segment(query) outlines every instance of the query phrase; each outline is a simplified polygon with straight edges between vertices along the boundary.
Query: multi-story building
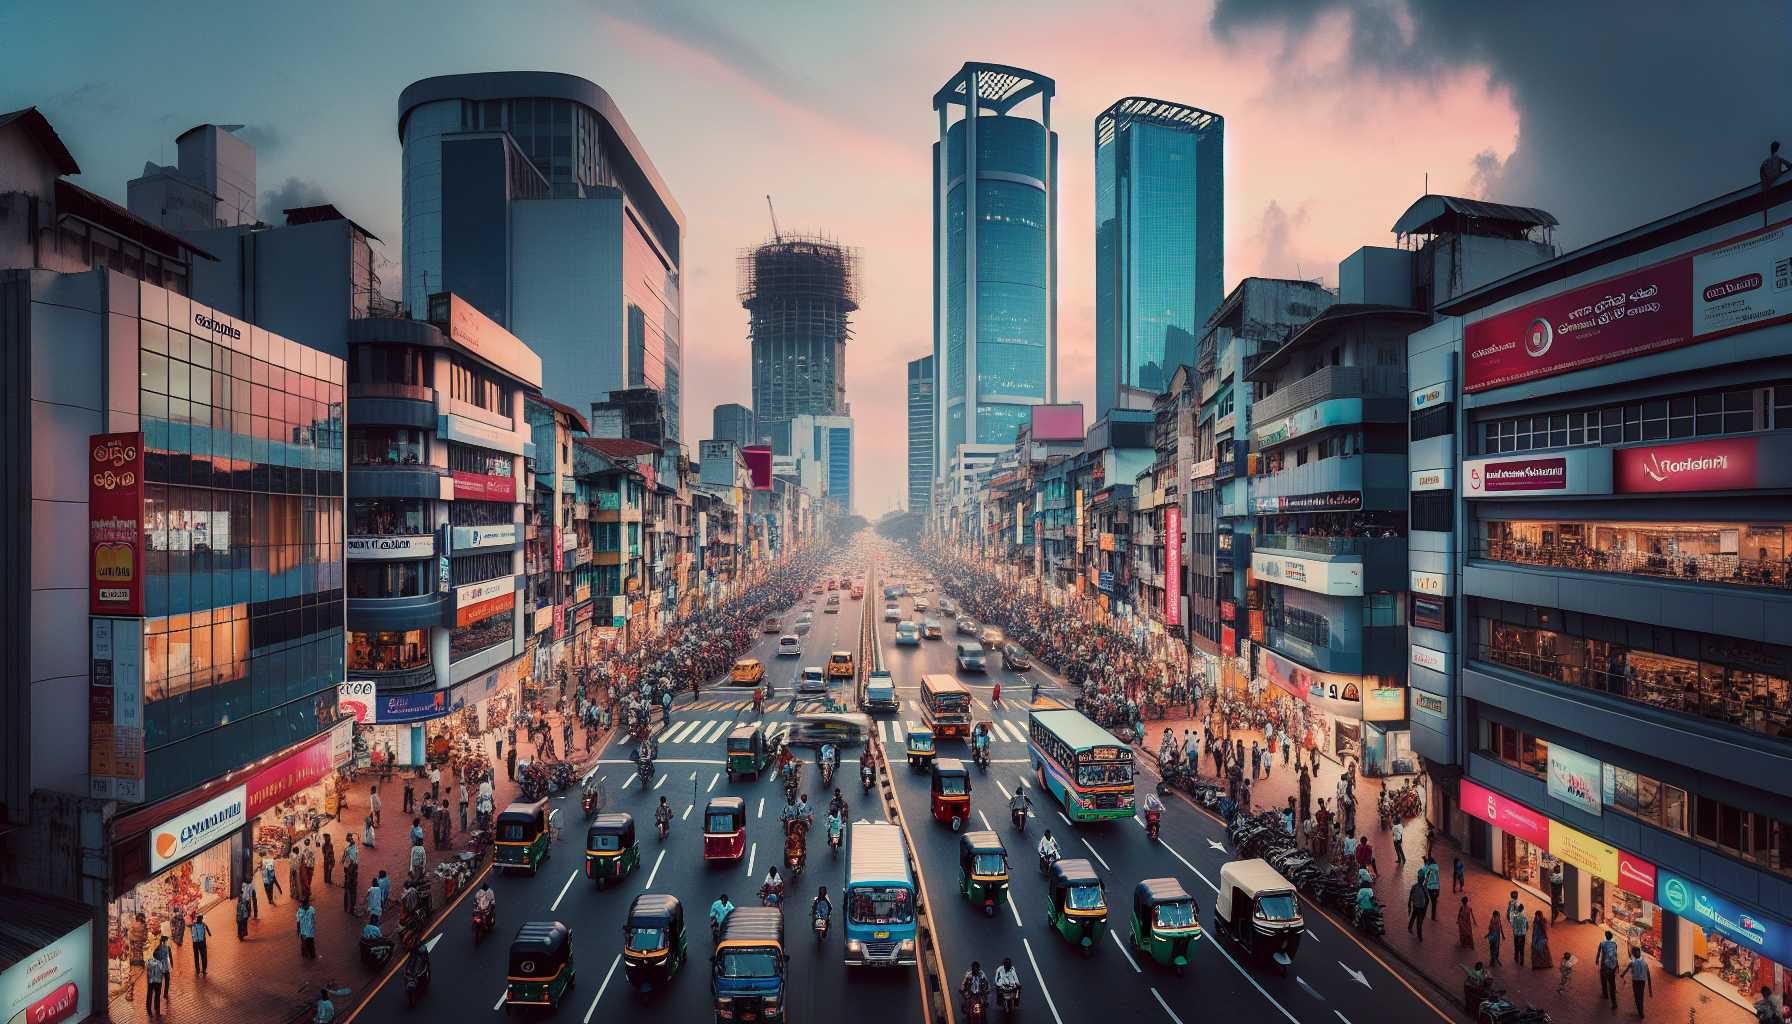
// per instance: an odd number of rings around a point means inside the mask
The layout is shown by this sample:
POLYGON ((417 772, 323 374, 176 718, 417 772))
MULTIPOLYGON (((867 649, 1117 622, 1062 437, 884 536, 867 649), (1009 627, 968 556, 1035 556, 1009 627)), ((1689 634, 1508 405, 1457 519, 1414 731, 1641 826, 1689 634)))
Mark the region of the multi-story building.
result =
POLYGON ((580 409, 595 396, 632 387, 656 388, 671 438, 680 438, 683 360, 682 212, 609 94, 584 78, 545 72, 496 72, 433 77, 406 86, 398 105, 398 135, 403 147, 404 301, 415 314, 435 292, 453 291, 540 352, 546 370, 547 394, 580 409))
POLYGON ((591 414, 590 422, 592 437, 625 438, 642 442, 657 449, 673 444, 671 426, 665 416, 666 408, 658 391, 649 387, 635 387, 610 392, 603 400, 590 402, 591 414))
POLYGON ((800 486, 809 493, 836 506, 844 514, 853 510, 853 454, 854 431, 852 418, 845 416, 822 416, 800 415, 789 420, 786 428, 800 486))
POLYGON ((1154 397, 1166 390, 1176 367, 1195 363, 1196 339, 1223 295, 1224 120, 1219 115, 1176 102, 1128 96, 1101 113, 1095 120, 1096 416, 1104 415, 1113 407, 1149 408, 1154 397))
POLYGON ((1051 129, 1052 80, 1032 72, 1002 65, 967 63, 933 96, 940 137, 934 145, 934 286, 937 467, 948 470, 962 445, 1010 446, 1034 405, 1057 401, 1056 238, 1057 138, 1051 129), (1018 113, 1017 109, 1037 98, 1038 120, 1018 113))
POLYGON ((759 434, 752 408, 738 403, 728 403, 715 406, 712 415, 711 439, 732 441, 739 448, 759 443, 759 434))
POLYGON ((658 451, 638 441, 606 438, 580 438, 575 440, 574 473, 577 483, 576 503, 586 506, 590 517, 574 524, 583 530, 577 538, 579 557, 589 559, 575 570, 575 586, 592 589, 596 639, 632 647, 644 642, 651 632, 643 526, 652 462, 640 460, 658 451))
POLYGON ((254 225, 258 221, 256 155, 253 146, 235 134, 243 125, 200 124, 176 137, 178 155, 176 167, 145 163, 143 176, 127 182, 127 206, 133 214, 168 231, 182 234, 218 228, 254 225))
POLYGON ((579 545, 577 524, 589 519, 589 503, 580 503, 573 468, 573 447, 578 436, 589 433, 588 423, 576 408, 532 392, 525 397, 525 412, 532 436, 531 457, 526 458, 531 499, 525 511, 524 548, 526 587, 525 612, 525 656, 535 680, 558 680, 558 669, 586 665, 592 653, 593 595, 588 581, 582 587, 577 580, 580 567, 590 563, 591 548, 579 545))
POLYGON ((1469 851, 1524 888, 1545 888, 1553 865, 1563 864, 1568 915, 1603 921, 1675 974, 1693 974, 1746 1007, 1762 985, 1781 991, 1792 960, 1792 752, 1792 550, 1787 495, 1792 489, 1792 275, 1792 181, 1765 192, 1753 185, 1489 282, 1438 303, 1444 319, 1410 337, 1413 747, 1437 766, 1460 766, 1461 784, 1445 786, 1438 824, 1464 835, 1469 851))
POLYGON ((929 355, 907 362, 907 506, 909 511, 927 515, 932 499, 937 452, 934 426, 935 404, 935 381, 933 356, 929 355))
POLYGON ((758 431, 770 437, 775 454, 789 454, 793 449, 788 423, 796 416, 845 416, 851 414, 846 399, 846 346, 851 337, 850 314, 858 308, 858 252, 821 237, 780 235, 739 255, 739 300, 749 314, 749 343, 751 347, 753 409, 758 431))

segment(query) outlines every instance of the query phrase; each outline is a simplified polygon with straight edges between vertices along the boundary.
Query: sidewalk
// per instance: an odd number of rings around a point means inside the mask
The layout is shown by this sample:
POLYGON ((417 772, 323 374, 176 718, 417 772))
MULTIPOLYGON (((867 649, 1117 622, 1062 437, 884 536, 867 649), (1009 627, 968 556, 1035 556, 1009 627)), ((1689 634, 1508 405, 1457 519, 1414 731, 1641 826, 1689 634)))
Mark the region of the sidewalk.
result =
MULTIPOLYGON (((205 913, 210 935, 206 976, 195 977, 191 942, 175 947, 171 983, 159 1018, 146 1016, 144 983, 140 975, 127 996, 112 999, 109 1014, 117 1024, 246 1022, 253 1024, 311 1020, 308 1008, 324 985, 351 990, 333 999, 340 1018, 361 1001, 386 970, 370 971, 360 961, 359 946, 367 887, 383 868, 391 879, 394 904, 409 866, 408 833, 413 815, 403 813, 404 771, 382 785, 382 819, 374 849, 362 849, 356 897, 357 916, 348 915, 344 907, 342 864, 339 859, 331 883, 324 883, 321 862, 313 877, 312 899, 316 912, 316 960, 302 958, 294 920, 298 905, 285 860, 278 861, 278 878, 286 893, 275 892, 276 903, 270 906, 256 881, 260 917, 249 922, 247 940, 236 939, 235 899, 220 902, 205 913)), ((340 857, 346 835, 353 833, 359 842, 374 779, 364 777, 353 784, 338 820, 326 826, 340 857)), ((495 757, 494 741, 504 733, 493 729, 480 742, 496 770, 493 805, 500 810, 516 797, 518 787, 505 776, 504 759, 495 757)), ((467 834, 457 829, 440 852, 426 834, 429 868, 464 849, 467 834)), ((574 749, 580 761, 588 763, 610 738, 605 734, 589 752, 574 749)), ((533 755, 533 746, 519 730, 519 758, 533 755)), ((396 909, 381 918, 387 934, 395 935, 396 909)), ((418 788, 418 805, 429 790, 426 779, 418 788)), ((550 714, 558 744, 559 716, 550 714)), ((437 916, 447 908, 438 898, 437 916)))
MULTIPOLYGON (((1435 921, 1426 919, 1424 940, 1406 932, 1408 892, 1423 861, 1426 825, 1422 816, 1405 823, 1406 864, 1398 863, 1390 832, 1380 832, 1375 804, 1380 779, 1357 779, 1357 824, 1372 842, 1380 875, 1375 884, 1376 897, 1385 905, 1386 933, 1379 942, 1352 930, 1353 937, 1377 953, 1386 953, 1445 993, 1459 1017, 1473 1018, 1462 1009, 1463 966, 1489 959, 1484 935, 1490 913, 1503 910, 1514 888, 1530 916, 1541 908, 1548 917, 1549 902, 1495 874, 1473 859, 1440 830, 1431 853, 1439 864, 1443 887, 1435 921), (1460 946, 1456 917, 1465 895, 1474 920, 1472 948, 1460 946), (1464 862, 1465 888, 1452 892, 1452 861, 1459 856, 1464 862)), ((1501 964, 1490 973, 1514 1003, 1545 1009, 1557 1021, 1636 1020, 1630 985, 1620 976, 1618 1010, 1599 1000, 1600 983, 1593 956, 1605 929, 1561 918, 1548 929, 1551 963, 1546 971, 1531 968, 1527 941, 1525 966, 1515 965, 1509 930, 1501 952, 1501 964), (1558 994, 1560 957, 1566 950, 1578 960, 1566 990, 1558 994)), ((1644 1007, 1650 1020, 1749 1022, 1753 1014, 1691 978, 1672 977, 1651 962, 1657 985, 1644 1007)), ((1270 775, 1252 784, 1252 803, 1258 811, 1282 807, 1299 792, 1296 763, 1283 764, 1278 753, 1270 775)), ((1147 723, 1147 741, 1138 745, 1140 761, 1155 768, 1155 752, 1167 727, 1181 740, 1184 728, 1202 736, 1200 719, 1168 718, 1147 723)), ((1331 807, 1342 766, 1323 757, 1311 790, 1314 806, 1322 796, 1331 807)), ((1247 753, 1253 740, 1264 740, 1259 730, 1234 729, 1231 737, 1243 739, 1247 753)), ((1213 781, 1213 763, 1203 748, 1202 777, 1213 781)), ((1342 928, 1351 929, 1348 919, 1326 910, 1342 928)))

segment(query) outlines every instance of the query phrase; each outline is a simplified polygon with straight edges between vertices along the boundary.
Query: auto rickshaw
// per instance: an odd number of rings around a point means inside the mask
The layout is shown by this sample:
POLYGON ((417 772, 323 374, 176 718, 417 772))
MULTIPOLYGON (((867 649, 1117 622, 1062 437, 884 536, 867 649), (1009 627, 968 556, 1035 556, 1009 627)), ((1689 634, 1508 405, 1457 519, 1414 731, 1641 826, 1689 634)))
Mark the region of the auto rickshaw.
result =
POLYGON ((732 1012, 732 1020, 756 1024, 769 1021, 785 1021, 789 955, 785 954, 782 910, 777 907, 741 907, 730 913, 723 924, 712 955, 711 983, 713 1000, 716 1010, 732 1012))
POLYGON ((688 952, 682 903, 673 895, 645 891, 633 899, 624 926, 623 963, 627 979, 636 989, 643 1004, 647 1002, 655 986, 665 986, 682 966, 688 952))
POLYGON ((1219 889, 1214 908, 1214 935, 1228 935, 1248 952, 1269 958, 1284 974, 1297 951, 1304 927, 1295 888, 1263 859, 1229 861, 1222 866, 1219 889))
POLYGON ((1141 881, 1135 889, 1131 919, 1130 940, 1133 947, 1162 965, 1172 967, 1179 976, 1184 972, 1189 962, 1190 948, 1201 936, 1196 902, 1179 881, 1173 878, 1153 878, 1141 881))
POLYGON ((549 810, 545 800, 529 803, 512 803, 500 813, 495 824, 494 862, 501 869, 525 869, 532 875, 536 873, 542 860, 548 856, 550 843, 549 810))
POLYGON ((741 658, 736 660, 732 668, 730 678, 731 684, 738 685, 755 685, 763 681, 765 677, 765 671, 763 663, 758 658, 741 658))
POLYGON ((575 985, 575 971, 570 928, 558 921, 530 921, 520 926, 512 943, 509 954, 505 1003, 508 1012, 524 1006, 543 1006, 556 1009, 565 995, 575 985))
POLYGON ((935 756, 935 740, 931 729, 912 728, 907 731, 905 745, 906 753, 910 768, 918 770, 931 766, 935 756))
POLYGON ((1007 855, 1000 837, 993 831, 964 832, 959 842, 959 890, 975 906, 980 906, 987 916, 994 916, 998 905, 1006 899, 1009 885, 1007 855))
POLYGON ((711 797, 706 804, 703 818, 704 860, 738 860, 744 855, 746 842, 745 800, 737 796, 711 797))
POLYGON ((752 774, 756 781, 771 759, 763 727, 757 723, 745 723, 735 726, 728 736, 726 744, 726 769, 728 781, 732 783, 737 777, 752 774))
POLYGON ((1086 957, 1093 954, 1096 942, 1107 919, 1107 909, 1103 884, 1090 861, 1079 859, 1060 859, 1052 866, 1048 891, 1048 924, 1067 940, 1080 945, 1082 954, 1086 957))
POLYGON ((640 856, 633 814, 622 812, 603 814, 593 819, 587 830, 585 868, 585 874, 602 888, 611 881, 619 880, 639 866, 640 856))
POLYGON ((969 816, 971 785, 969 773, 962 760, 955 758, 939 758, 933 763, 931 771, 931 813, 936 820, 949 824, 953 831, 959 831, 969 816))

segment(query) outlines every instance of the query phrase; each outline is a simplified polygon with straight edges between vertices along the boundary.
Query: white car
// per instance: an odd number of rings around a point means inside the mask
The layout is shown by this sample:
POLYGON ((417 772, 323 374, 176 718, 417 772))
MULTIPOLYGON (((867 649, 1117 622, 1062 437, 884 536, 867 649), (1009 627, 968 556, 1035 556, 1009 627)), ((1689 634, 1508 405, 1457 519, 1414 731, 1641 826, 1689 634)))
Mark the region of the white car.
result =
POLYGON ((885 622, 894 622, 901 621, 902 615, 898 604, 894 602, 890 602, 885 605, 883 616, 885 622))
POLYGON ((824 694, 829 690, 823 668, 816 666, 807 666, 802 669, 797 685, 798 694, 811 693, 820 693, 824 694))
POLYGON ((916 612, 926 612, 929 606, 927 600, 923 597, 916 597, 913 602, 913 607, 916 612))
POLYGON ((799 636, 793 633, 783 635, 779 640, 777 653, 779 657, 788 656, 800 656, 802 652, 802 642, 799 636))

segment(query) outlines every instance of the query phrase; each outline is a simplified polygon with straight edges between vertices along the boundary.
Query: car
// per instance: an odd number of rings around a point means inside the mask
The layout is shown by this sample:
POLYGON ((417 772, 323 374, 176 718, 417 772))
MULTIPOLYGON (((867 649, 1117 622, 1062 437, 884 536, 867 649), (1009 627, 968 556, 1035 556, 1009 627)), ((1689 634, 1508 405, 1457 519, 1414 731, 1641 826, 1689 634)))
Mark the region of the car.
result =
POLYGON ((889 622, 898 622, 902 620, 902 614, 899 605, 894 602, 889 602, 884 606, 883 617, 884 621, 889 622))
POLYGON ((861 701, 862 708, 869 712, 895 712, 900 710, 900 702, 897 697, 892 677, 888 672, 872 672, 867 680, 861 701))
POLYGON ((959 605, 951 598, 942 596, 938 603, 938 610, 943 614, 955 616, 959 611, 959 605))
POLYGON ((955 655, 957 666, 960 671, 971 672, 986 672, 986 660, 984 651, 981 644, 973 642, 961 642, 956 645, 955 655))
POLYGON ((831 599, 823 609, 825 614, 838 614, 839 610, 839 602, 831 599))
POLYGON ((975 620, 967 616, 963 617, 959 617, 956 621, 956 632, 961 635, 977 637, 979 627, 975 620))
POLYGON ((799 656, 802 652, 802 642, 800 636, 794 633, 789 633, 779 638, 777 654, 781 657, 786 656, 799 656))
POLYGON ((916 612, 924 612, 928 610, 928 603, 924 597, 916 597, 913 602, 913 607, 916 612))
POLYGON ((793 628, 795 633, 799 635, 807 634, 811 630, 813 623, 813 619, 811 613, 805 611, 796 621, 793 628))
POLYGON ((936 619, 928 618, 924 623, 922 627, 922 634, 924 639, 937 640, 943 638, 943 632, 940 622, 936 619))
POLYGON ((915 623, 906 621, 896 624, 894 642, 898 645, 920 645, 920 629, 915 623))
POLYGON ((851 592, 851 599, 856 601, 863 599, 864 593, 863 587, 859 586, 855 586, 851 592))
POLYGON ((1001 647, 1002 667, 1007 671, 1028 671, 1031 667, 1031 660, 1027 652, 1017 644, 1008 643, 1001 647))
POLYGON ((765 677, 764 665, 757 658, 741 658, 735 662, 730 674, 730 682, 739 685, 755 685, 763 681, 765 677))
POLYGON ((762 624, 762 632, 766 634, 775 635, 781 632, 782 627, 781 622, 777 617, 767 617, 762 624))
POLYGON ((811 592, 812 594, 819 595, 823 593, 823 589, 821 585, 817 584, 813 588, 811 592))
POLYGON ((982 630, 979 638, 984 645, 991 648, 1000 647, 1004 642, 1005 638, 1001 628, 994 626, 985 626, 982 630))
POLYGON ((803 668, 797 682, 797 690, 798 694, 809 693, 826 693, 828 688, 827 680, 822 668, 818 666, 808 666, 803 668))
POLYGON ((856 675, 854 659, 850 651, 838 650, 830 654, 826 672, 827 678, 831 680, 836 678, 851 679, 856 675))
POLYGON ((838 587, 837 581, 831 579, 826 582, 826 589, 829 591, 835 591, 838 587))

